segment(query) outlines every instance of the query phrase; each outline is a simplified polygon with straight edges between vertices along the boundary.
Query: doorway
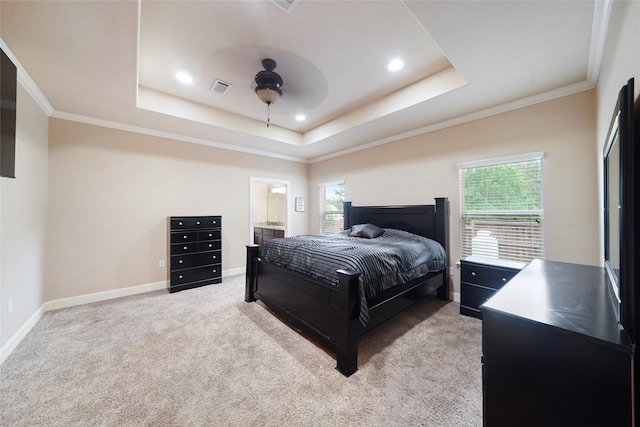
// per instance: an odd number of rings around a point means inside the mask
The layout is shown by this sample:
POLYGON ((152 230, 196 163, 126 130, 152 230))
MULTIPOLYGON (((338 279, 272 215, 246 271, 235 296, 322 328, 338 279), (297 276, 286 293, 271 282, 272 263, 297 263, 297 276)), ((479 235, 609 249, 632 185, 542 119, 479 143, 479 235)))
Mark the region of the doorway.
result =
POLYGON ((249 242, 255 244, 261 244, 265 241, 275 237, 283 237, 289 235, 289 223, 288 219, 290 202, 289 189, 290 185, 289 181, 265 178, 251 177, 250 184, 250 233, 249 242))

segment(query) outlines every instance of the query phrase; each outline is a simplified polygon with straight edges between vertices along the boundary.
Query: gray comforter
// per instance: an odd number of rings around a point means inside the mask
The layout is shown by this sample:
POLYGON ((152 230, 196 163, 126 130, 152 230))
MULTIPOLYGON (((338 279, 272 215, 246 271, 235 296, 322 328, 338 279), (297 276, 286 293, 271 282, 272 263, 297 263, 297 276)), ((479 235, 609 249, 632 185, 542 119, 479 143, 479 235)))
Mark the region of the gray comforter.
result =
POLYGON ((366 302, 384 290, 419 277, 431 271, 442 270, 446 268, 446 254, 444 248, 433 240, 400 230, 386 229, 382 236, 371 239, 348 236, 350 230, 328 235, 291 237, 268 240, 260 249, 260 256, 262 260, 309 276, 322 283, 334 286, 338 283, 336 270, 346 268, 360 272, 361 321, 367 322, 366 302))

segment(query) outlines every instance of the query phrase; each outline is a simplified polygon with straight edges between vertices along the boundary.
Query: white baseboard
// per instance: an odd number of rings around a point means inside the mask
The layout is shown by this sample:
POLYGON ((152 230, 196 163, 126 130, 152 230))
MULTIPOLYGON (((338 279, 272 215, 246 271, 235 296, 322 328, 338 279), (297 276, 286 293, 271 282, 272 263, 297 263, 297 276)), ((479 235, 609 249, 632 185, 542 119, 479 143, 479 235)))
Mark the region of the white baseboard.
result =
POLYGON ((240 267, 242 268, 239 268, 228 270, 222 272, 222 276, 223 278, 226 277, 233 276, 241 274, 245 274, 246 270, 246 268, 244 267, 240 267))
POLYGON ((0 366, 6 359, 13 351, 40 319, 46 311, 44 303, 19 329, 7 342, 0 350, 0 366))
POLYGON ((451 294, 454 302, 460 302, 460 293, 458 292, 452 292, 451 294))
MULTIPOLYGON (((72 297, 53 300, 45 302, 19 329, 0 350, 0 365, 2 364, 46 312, 80 305, 103 301, 133 295, 166 289, 167 281, 162 281, 130 287, 94 293, 72 297)), ((228 270, 222 272, 222 278, 246 273, 245 267, 228 270)))
POLYGON ((158 282, 130 287, 111 290, 78 296, 48 301, 43 304, 44 312, 81 305, 113 299, 133 295, 159 290, 165 289, 167 285, 167 281, 158 282))

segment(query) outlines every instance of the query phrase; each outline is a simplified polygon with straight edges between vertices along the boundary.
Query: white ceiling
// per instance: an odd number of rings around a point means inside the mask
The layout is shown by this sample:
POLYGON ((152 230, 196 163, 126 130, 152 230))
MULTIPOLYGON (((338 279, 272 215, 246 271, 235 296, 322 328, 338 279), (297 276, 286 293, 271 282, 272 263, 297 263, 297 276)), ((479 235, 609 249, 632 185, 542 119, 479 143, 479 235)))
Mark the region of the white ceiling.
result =
POLYGON ((21 81, 42 92, 41 100, 53 116, 165 136, 181 140, 302 161, 315 161, 594 87, 608 19, 609 1, 349 1, 299 0, 287 14, 267 0, 237 1, 1 1, 1 38, 27 74, 21 81), (266 57, 274 59, 284 82, 282 98, 270 108, 271 126, 266 126, 267 108, 254 94, 254 77, 266 57), (225 96, 209 91, 216 78, 232 84, 225 96), (406 66, 393 74, 386 69, 388 60, 401 58, 406 66), (185 86, 174 79, 179 70, 193 75, 193 84, 185 86), (303 112, 308 120, 298 123, 293 116, 303 112))

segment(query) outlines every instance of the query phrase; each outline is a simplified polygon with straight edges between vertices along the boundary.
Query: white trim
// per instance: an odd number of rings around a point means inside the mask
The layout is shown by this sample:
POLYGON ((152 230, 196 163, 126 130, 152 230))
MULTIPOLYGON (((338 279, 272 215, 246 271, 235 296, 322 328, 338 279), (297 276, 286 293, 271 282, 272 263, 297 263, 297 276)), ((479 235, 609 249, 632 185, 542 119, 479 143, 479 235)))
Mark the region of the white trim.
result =
POLYGON ((306 159, 272 153, 264 151, 241 147, 225 143, 182 135, 143 127, 105 120, 81 115, 54 111, 51 115, 51 117, 72 121, 94 125, 109 128, 117 129, 135 133, 153 136, 198 144, 226 150, 233 151, 286 160, 303 163, 309 163, 306 159))
POLYGON ((500 114, 560 98, 595 88, 595 83, 587 80, 580 82, 511 102, 447 120, 429 125, 421 128, 398 134, 352 148, 310 159, 308 163, 315 163, 368 149, 432 132, 500 114))
POLYGON ((153 283, 142 285, 105 291, 49 301, 45 302, 43 306, 45 311, 49 311, 108 300, 165 289, 167 286, 167 281, 162 281, 153 283))
POLYGON ((452 296, 454 302, 460 303, 460 293, 458 292, 451 292, 451 296, 452 296))
POLYGON ((43 305, 25 322, 7 342, 0 350, 0 365, 3 363, 30 331, 40 319, 46 311, 43 305))
POLYGON ((594 11, 592 25, 590 45, 587 72, 587 79, 595 84, 597 81, 602 62, 604 51, 606 38, 613 0, 600 0, 594 2, 594 11))
MULTIPOLYGON (((103 301, 165 289, 168 286, 166 280, 152 283, 100 292, 55 300, 45 302, 15 333, 0 350, 0 365, 4 362, 42 317, 46 312, 81 305, 103 301)), ((222 272, 222 277, 226 277, 244 274, 246 270, 244 267, 228 270, 222 272)))
POLYGON ((324 187, 332 185, 340 185, 340 184, 344 185, 344 180, 338 180, 334 181, 318 183, 318 187, 324 187))
POLYGON ((246 268, 245 267, 241 267, 239 268, 228 270, 226 270, 222 272, 222 276, 223 278, 237 275, 245 274, 246 270, 246 268))
POLYGON ((0 46, 2 49, 16 66, 17 70, 17 77, 18 83, 24 87, 27 92, 35 101, 47 116, 49 116, 55 111, 35 82, 13 53, 0 37, 0 46))
POLYGON ((467 162, 457 163, 458 169, 465 169, 469 168, 486 166, 509 163, 513 163, 534 160, 541 160, 544 156, 544 152, 535 152, 531 153, 528 153, 497 158, 487 159, 467 162))

